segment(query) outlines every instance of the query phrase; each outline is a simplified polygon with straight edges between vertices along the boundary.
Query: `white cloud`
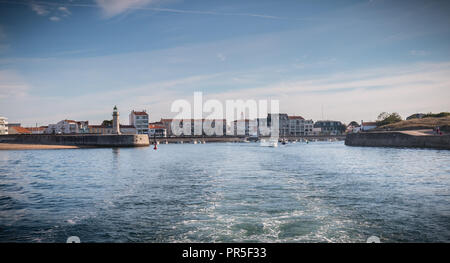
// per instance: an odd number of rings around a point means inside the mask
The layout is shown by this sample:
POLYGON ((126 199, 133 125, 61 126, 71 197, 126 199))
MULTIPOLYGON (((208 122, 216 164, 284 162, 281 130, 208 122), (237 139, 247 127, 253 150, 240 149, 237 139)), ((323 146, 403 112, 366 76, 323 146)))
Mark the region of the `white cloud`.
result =
POLYGON ((69 9, 67 7, 61 6, 62 7, 58 7, 58 10, 61 12, 62 16, 67 16, 71 15, 71 13, 69 9))
POLYGON ((224 54, 220 53, 218 53, 217 56, 220 61, 225 61, 226 60, 226 56, 224 54))
POLYGON ((102 10, 107 17, 111 17, 122 13, 130 9, 134 9, 142 7, 150 3, 155 2, 154 0, 101 0, 95 0, 95 1, 102 10))
POLYGON ((50 12, 47 7, 35 3, 31 3, 30 6, 33 11, 37 14, 41 16, 45 16, 49 14, 50 12))
POLYGON ((56 16, 53 16, 49 18, 50 20, 55 22, 60 21, 60 18, 56 16))
POLYGON ((416 56, 424 56, 429 54, 429 52, 424 50, 411 50, 410 53, 411 55, 416 56))
POLYGON ((0 70, 0 102, 12 98, 24 97, 28 95, 29 86, 23 81, 20 75, 16 72, 12 70, 0 70))
POLYGON ((30 3, 30 7, 37 15, 42 16, 50 16, 49 20, 56 22, 61 20, 61 17, 67 17, 71 15, 70 11, 67 7, 63 6, 59 6, 59 8, 55 3, 45 2, 44 1, 39 3, 33 2, 30 3))

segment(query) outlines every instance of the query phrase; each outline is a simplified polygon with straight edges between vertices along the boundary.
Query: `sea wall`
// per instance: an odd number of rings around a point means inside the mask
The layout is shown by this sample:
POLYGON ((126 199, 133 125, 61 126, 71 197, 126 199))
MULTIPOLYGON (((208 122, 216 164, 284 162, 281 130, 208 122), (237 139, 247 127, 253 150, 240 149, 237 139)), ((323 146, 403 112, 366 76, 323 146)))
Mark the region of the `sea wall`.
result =
POLYGON ((30 144, 57 145, 91 146, 106 147, 130 147, 149 146, 149 140, 147 135, 88 135, 90 134, 82 135, 55 135, 33 134, 15 134, 13 135, 0 135, 0 143, 30 144))
POLYGON ((420 148, 450 149, 450 135, 438 135, 416 136, 407 134, 400 132, 367 132, 365 133, 353 133, 347 135, 345 141, 345 145, 350 146, 357 146, 380 147, 401 147, 420 148))

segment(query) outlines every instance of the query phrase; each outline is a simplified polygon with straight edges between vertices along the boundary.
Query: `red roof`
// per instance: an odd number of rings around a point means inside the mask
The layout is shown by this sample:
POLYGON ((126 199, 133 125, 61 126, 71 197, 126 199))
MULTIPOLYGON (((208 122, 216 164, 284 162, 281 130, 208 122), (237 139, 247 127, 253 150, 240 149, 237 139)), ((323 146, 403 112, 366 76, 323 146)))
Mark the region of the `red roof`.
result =
POLYGON ((16 126, 12 126, 14 127, 9 127, 9 129, 14 129, 17 133, 22 134, 26 134, 31 133, 30 131, 22 127, 16 126))
POLYGON ((305 119, 301 116, 288 116, 289 119, 298 119, 303 120, 305 119))
POLYGON ((30 131, 43 131, 48 127, 42 126, 40 127, 23 127, 26 129, 30 131))
POLYGON ((149 124, 149 129, 165 129, 165 127, 160 125, 149 124))
POLYGON ((377 126, 376 122, 362 122, 362 126, 377 126))

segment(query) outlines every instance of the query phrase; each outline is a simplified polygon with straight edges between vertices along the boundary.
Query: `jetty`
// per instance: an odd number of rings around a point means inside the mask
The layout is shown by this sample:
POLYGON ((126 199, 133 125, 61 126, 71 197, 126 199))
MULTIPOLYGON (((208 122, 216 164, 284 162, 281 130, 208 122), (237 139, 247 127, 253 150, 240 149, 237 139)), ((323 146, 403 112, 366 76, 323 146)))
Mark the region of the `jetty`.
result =
POLYGON ((439 135, 435 133, 430 129, 426 129, 422 130, 391 131, 384 131, 364 132, 347 134, 345 141, 345 145, 350 146, 377 147, 394 147, 417 148, 422 148, 445 149, 450 150, 450 134, 439 135))
POLYGON ((28 147, 24 147, 24 149, 28 149, 39 148, 46 149, 50 146, 69 146, 67 147, 49 147, 52 148, 69 148, 92 147, 141 147, 150 145, 148 135, 142 134, 123 135, 115 134, 108 135, 90 134, 79 134, 71 135, 51 134, 53 135, 45 134, 13 134, 9 135, 0 135, 0 149, 22 148, 21 145, 28 145, 28 147), (40 144, 43 147, 39 147, 40 144))

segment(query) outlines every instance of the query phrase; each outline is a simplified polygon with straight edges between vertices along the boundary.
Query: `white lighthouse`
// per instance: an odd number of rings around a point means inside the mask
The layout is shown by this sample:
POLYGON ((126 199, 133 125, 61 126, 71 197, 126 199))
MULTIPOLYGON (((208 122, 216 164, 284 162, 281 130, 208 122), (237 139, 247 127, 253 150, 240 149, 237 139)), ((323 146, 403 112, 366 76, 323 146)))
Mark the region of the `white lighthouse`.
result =
POLYGON ((120 134, 120 130, 119 115, 116 105, 113 110, 113 115, 112 113, 113 119, 113 133, 116 134, 120 134))

